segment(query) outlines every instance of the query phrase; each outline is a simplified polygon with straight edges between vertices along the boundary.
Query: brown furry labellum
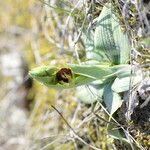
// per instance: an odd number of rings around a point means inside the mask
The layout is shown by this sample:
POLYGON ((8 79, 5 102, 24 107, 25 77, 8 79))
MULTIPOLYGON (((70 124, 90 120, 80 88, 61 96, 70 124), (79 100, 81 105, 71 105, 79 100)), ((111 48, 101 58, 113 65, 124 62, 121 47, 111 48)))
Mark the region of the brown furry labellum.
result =
POLYGON ((71 82, 70 81, 73 77, 71 69, 67 68, 61 68, 56 74, 56 78, 58 81, 62 81, 67 83, 71 82))

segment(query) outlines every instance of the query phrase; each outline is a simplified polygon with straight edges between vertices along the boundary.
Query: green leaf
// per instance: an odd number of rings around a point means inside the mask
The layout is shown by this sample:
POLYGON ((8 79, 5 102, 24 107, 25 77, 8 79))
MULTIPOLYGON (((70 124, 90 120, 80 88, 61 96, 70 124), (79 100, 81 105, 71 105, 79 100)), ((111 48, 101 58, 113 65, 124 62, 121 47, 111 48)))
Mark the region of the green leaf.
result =
MULTIPOLYGON (((84 29, 83 34, 82 38, 83 36, 84 46, 85 44, 86 57, 87 61, 85 62, 87 63, 88 60, 88 63, 96 64, 100 62, 100 60, 102 60, 101 56, 95 51, 94 38, 94 31, 91 29, 87 29, 87 31, 85 30, 84 29)), ((101 61, 101 64, 106 64, 106 63, 110 65, 110 63, 103 61, 101 61)))
POLYGON ((98 100, 98 101, 102 101, 103 100, 102 98, 105 86, 106 86, 105 82, 103 82, 99 80, 95 81, 97 82, 92 82, 92 84, 86 85, 81 86, 77 87, 76 94, 77 98, 82 102, 89 104, 93 103, 98 100))
POLYGON ((94 103, 97 99, 97 96, 98 92, 96 88, 95 88, 91 85, 85 85, 77 87, 76 92, 76 96, 79 100, 80 101, 85 103, 88 104, 94 103))
POLYGON ((109 124, 107 128, 107 131, 109 135, 115 139, 117 139, 124 142, 129 143, 131 142, 126 138, 124 131, 122 129, 118 128, 115 126, 111 124, 109 124))
POLYGON ((80 64, 82 65, 74 64, 69 64, 69 66, 73 71, 74 72, 81 75, 86 76, 90 78, 93 78, 94 80, 99 79, 103 79, 109 75, 112 74, 112 71, 110 67, 105 65, 94 65, 80 64))
POLYGON ((87 60, 95 60, 92 58, 96 57, 98 56, 93 56, 93 52, 95 48, 94 43, 94 31, 91 29, 86 29, 88 30, 84 29, 83 32, 82 37, 85 47, 86 52, 86 56, 87 60))
POLYGON ((131 86, 132 87, 142 80, 141 77, 142 76, 128 76, 130 77, 126 77, 116 78, 113 84, 112 85, 112 90, 118 93, 130 90, 131 86))
POLYGON ((131 65, 129 64, 122 64, 118 65, 115 65, 111 67, 112 71, 116 76, 117 77, 121 78, 122 77, 127 77, 131 76, 131 65))
POLYGON ((120 95, 112 90, 111 88, 112 84, 112 80, 111 82, 106 85, 108 86, 105 86, 103 98, 104 98, 104 101, 106 105, 106 107, 111 115, 119 108, 120 108, 120 107, 122 103, 122 101, 120 95))
POLYGON ((81 75, 86 76, 90 78, 92 78, 96 80, 96 79, 100 80, 98 79, 104 79, 112 77, 123 77, 130 76, 131 74, 131 66, 127 64, 123 65, 116 65, 112 66, 104 65, 84 64, 80 64, 82 65, 74 64, 69 64, 69 66, 73 71, 74 72, 81 75))
MULTIPOLYGON (((129 54, 130 46, 127 35, 121 30, 121 26, 120 26, 118 18, 117 18, 115 13, 114 13, 112 5, 109 3, 104 6, 102 12, 101 12, 97 22, 94 38, 95 50, 92 52, 99 55, 100 56, 99 61, 102 62, 106 61, 112 64, 123 64, 128 62, 129 60, 129 54)), ((93 57, 93 59, 98 59, 94 57, 93 57)))

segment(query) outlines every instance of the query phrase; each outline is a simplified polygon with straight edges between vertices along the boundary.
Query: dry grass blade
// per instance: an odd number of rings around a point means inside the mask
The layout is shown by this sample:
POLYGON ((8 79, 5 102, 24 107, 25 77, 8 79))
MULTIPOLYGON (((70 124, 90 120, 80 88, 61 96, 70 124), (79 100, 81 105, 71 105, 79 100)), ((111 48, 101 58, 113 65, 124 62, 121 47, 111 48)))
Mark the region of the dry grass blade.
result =
POLYGON ((91 148, 95 150, 99 150, 101 149, 97 148, 94 146, 90 144, 89 144, 81 138, 78 134, 77 132, 76 134, 76 132, 67 121, 63 116, 61 113, 62 112, 59 112, 52 104, 51 106, 52 108, 57 111, 57 112, 61 117, 67 125, 71 130, 72 131, 75 138, 76 138, 83 143, 91 148))

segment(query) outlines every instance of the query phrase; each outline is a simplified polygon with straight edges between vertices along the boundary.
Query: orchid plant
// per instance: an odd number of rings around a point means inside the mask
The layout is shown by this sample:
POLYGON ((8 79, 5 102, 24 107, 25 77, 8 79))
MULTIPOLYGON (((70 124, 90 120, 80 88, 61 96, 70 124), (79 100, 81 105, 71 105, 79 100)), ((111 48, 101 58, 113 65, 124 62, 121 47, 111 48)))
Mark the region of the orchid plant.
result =
POLYGON ((131 65, 129 64, 130 48, 131 50, 130 43, 128 37, 126 33, 122 31, 121 26, 118 19, 115 14, 113 7, 109 2, 103 8, 101 12, 99 17, 97 18, 97 22, 95 31, 91 30, 84 32, 84 41, 85 45, 86 57, 87 61, 80 64, 67 64, 65 68, 60 68, 56 66, 43 66, 36 68, 29 72, 30 76, 47 86, 51 88, 63 88, 61 89, 77 87, 77 91, 76 94, 79 100, 86 103, 93 103, 96 101, 104 102, 109 113, 113 115, 116 110, 120 107, 123 101, 120 94, 121 93, 130 89, 130 83, 131 75, 133 78, 133 85, 138 82, 138 78, 135 74, 131 74, 131 65))

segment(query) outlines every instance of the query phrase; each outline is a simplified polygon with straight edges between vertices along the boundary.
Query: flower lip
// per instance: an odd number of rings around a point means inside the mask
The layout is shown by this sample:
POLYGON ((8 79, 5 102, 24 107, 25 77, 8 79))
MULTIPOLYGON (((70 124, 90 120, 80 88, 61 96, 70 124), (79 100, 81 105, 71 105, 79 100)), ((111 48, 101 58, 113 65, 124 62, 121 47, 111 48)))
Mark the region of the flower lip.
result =
POLYGON ((68 83, 69 83, 72 78, 73 78, 72 72, 70 68, 61 68, 56 74, 56 78, 58 81, 62 81, 68 83))

